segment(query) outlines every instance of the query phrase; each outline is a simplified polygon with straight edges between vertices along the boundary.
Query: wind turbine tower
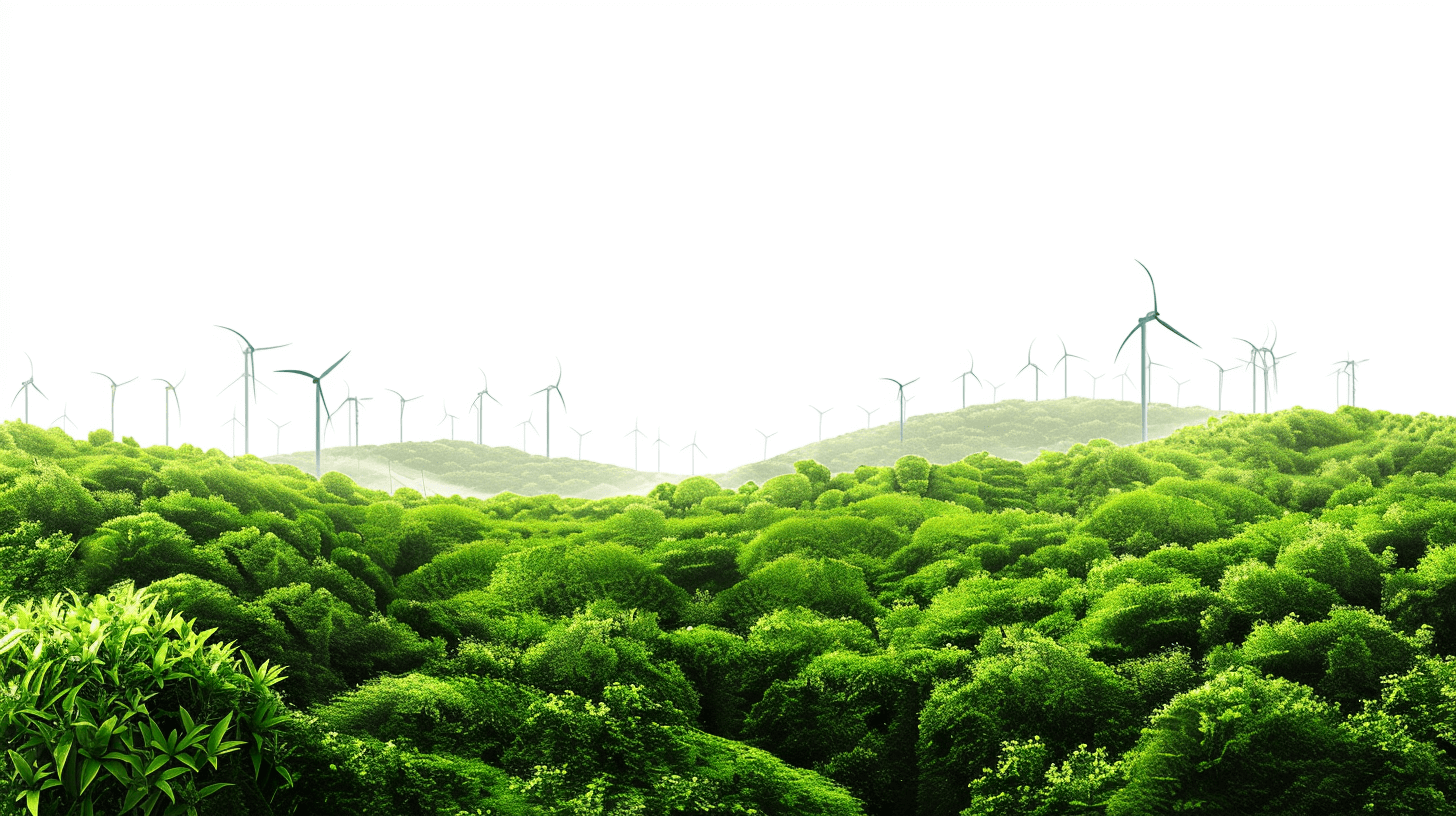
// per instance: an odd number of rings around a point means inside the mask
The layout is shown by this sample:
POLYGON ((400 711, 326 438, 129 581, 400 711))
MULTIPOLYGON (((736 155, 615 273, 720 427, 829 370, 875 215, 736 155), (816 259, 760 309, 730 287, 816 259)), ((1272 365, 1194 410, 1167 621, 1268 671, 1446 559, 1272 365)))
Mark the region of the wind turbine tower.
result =
POLYGON ((384 389, 399 396, 400 402, 399 427, 400 433, 400 442, 404 443, 403 424, 403 411, 406 403, 420 398, 424 395, 406 399, 398 392, 391 389, 384 389))
POLYGON ((321 479, 321 451, 322 429, 322 412, 327 408, 321 385, 321 380, 334 370, 351 352, 347 353, 317 376, 301 370, 276 370, 275 373, 293 373, 310 378, 315 387, 315 397, 316 463, 316 478, 321 479))
POLYGON ((220 424, 225 425, 232 425, 230 456, 236 457, 236 432, 237 426, 242 424, 236 419, 236 410, 235 408, 231 419, 220 424))
MULTIPOLYGON (((28 396, 30 388, 34 388, 45 398, 44 394, 34 382, 33 362, 26 352, 27 359, 30 363, 30 378, 26 380, 21 384, 21 388, 17 391, 16 398, 18 398, 23 391, 25 395, 24 404, 24 422, 29 425, 28 410, 28 396)), ((13 406, 15 399, 14 397, 10 406, 13 406)))
POLYGON ((444 410, 444 415, 441 420, 437 425, 444 423, 447 418, 449 419, 451 431, 451 441, 454 441, 454 422, 458 417, 449 413, 443 402, 442 403, 442 410, 444 410))
POLYGON ((471 407, 477 411, 477 438, 476 443, 483 446, 483 415, 484 405, 483 400, 486 396, 501 405, 497 399, 488 393, 488 380, 482 368, 480 369, 483 377, 483 388, 476 395, 476 399, 472 402, 471 407))
POLYGON ((819 414, 818 433, 818 437, 819 441, 822 441, 822 419, 824 414, 834 409, 832 408, 821 411, 810 404, 811 409, 815 410, 819 414))
POLYGON ((965 379, 968 375, 972 377, 979 383, 977 384, 985 386, 974 372, 974 356, 971 354, 971 368, 952 380, 959 379, 962 385, 962 409, 966 408, 965 379))
POLYGON ((584 436, 592 432, 591 430, 584 432, 578 431, 573 427, 569 426, 570 430, 578 434, 579 439, 578 454, 578 460, 582 461, 582 443, 584 436))
POLYGON ((134 381, 138 378, 135 377, 122 383, 117 383, 109 376, 100 372, 91 372, 107 378, 110 383, 111 426, 111 431, 113 438, 115 437, 114 418, 114 408, 116 391, 119 387, 134 381))
POLYGON ((74 421, 71 421, 67 414, 68 409, 68 405, 63 406, 63 414, 52 421, 52 427, 54 427, 57 420, 64 420, 60 428, 65 432, 65 422, 70 422, 73 428, 74 426, 74 421))
POLYGON ((668 443, 661 439, 660 432, 660 425, 657 431, 657 437, 653 444, 657 449, 657 472, 662 473, 660 459, 661 445, 668 443))
MULTIPOLYGON (((638 428, 638 419, 634 417, 634 429, 623 436, 635 436, 646 437, 638 428)), ((634 437, 634 470, 639 470, 638 463, 638 455, 639 441, 634 437)))
POLYGON ((546 446, 546 458, 550 459, 550 400, 551 392, 555 391, 565 411, 564 397, 558 386, 562 377, 562 371, 560 362, 558 357, 558 379, 555 384, 546 386, 531 395, 539 394, 545 392, 546 396, 546 432, 545 436, 546 446))
POLYGON ((1092 399, 1096 400, 1096 384, 1097 380, 1106 375, 1105 374, 1093 375, 1089 372, 1086 372, 1092 381, 1092 399))
POLYGON ((270 350, 284 347, 291 344, 285 344, 266 347, 255 347, 239 332, 231 328, 215 324, 215 327, 223 328, 237 335, 246 346, 243 350, 244 360, 244 367, 243 372, 239 379, 243 380, 244 390, 244 421, 245 455, 250 453, 249 440, 250 436, 249 387, 251 381, 253 401, 256 401, 256 389, 257 383, 254 365, 254 352, 262 350, 270 350))
POLYGON ((1115 360, 1134 332, 1140 333, 1141 355, 1140 359, 1141 385, 1141 409, 1142 441, 1147 442, 1147 411, 1149 395, 1149 360, 1147 350, 1146 328, 1149 323, 1155 321, 1196 347, 1200 346, 1177 330, 1161 318, 1157 303, 1155 281, 1146 266, 1137 261, 1148 275, 1153 292, 1153 309, 1138 321, 1137 326, 1127 335, 1115 356, 1115 360))
POLYGON ((522 428, 523 438, 522 451, 526 453, 526 427, 529 426, 532 432, 537 432, 532 421, 533 417, 533 411, 532 411, 527 420, 517 424, 522 428))
POLYGON ((760 430, 755 429, 764 437, 764 450, 763 457, 760 461, 766 461, 767 449, 767 444, 768 438, 776 434, 777 432, 769 434, 765 434, 760 430))
POLYGON ((1063 346, 1064 352, 1062 356, 1054 366, 1054 370, 1060 364, 1064 370, 1064 399, 1069 398, 1069 366, 1066 362, 1069 358, 1086 359, 1078 355, 1071 355, 1068 351, 1064 341, 1059 336, 1059 340, 1063 346))
POLYGON ((1034 339, 1028 348, 1027 364, 1022 369, 1017 372, 1017 376, 1028 368, 1034 369, 1034 399, 1039 402, 1039 375, 1046 373, 1031 361, 1031 349, 1034 345, 1034 339))
POLYGON ((280 424, 270 419, 269 421, 275 424, 276 431, 275 442, 275 455, 281 455, 281 428, 291 423, 291 421, 280 424))
POLYGON ((696 433, 694 433, 693 440, 689 446, 685 446, 682 450, 690 450, 690 476, 695 475, 695 455, 702 452, 696 443, 696 433))
POLYGON ((872 410, 863 408, 863 406, 856 406, 866 413, 867 421, 867 429, 871 428, 871 419, 872 413, 878 410, 878 408, 872 410))
POLYGON ((918 377, 907 382, 902 383, 891 378, 880 378, 894 383, 898 386, 897 397, 900 407, 900 441, 903 447, 903 438, 905 418, 905 402, 904 389, 911 384, 919 379, 918 377))
POLYGON ((1226 369, 1216 362, 1208 358, 1203 358, 1207 361, 1215 365, 1219 372, 1218 389, 1218 410, 1221 411, 1221 399, 1225 372, 1234 370, 1234 366, 1226 369))
POLYGON ((175 385, 164 379, 154 377, 154 381, 160 381, 165 383, 164 394, 164 446, 170 446, 170 412, 171 402, 176 402, 179 413, 179 423, 181 419, 180 401, 177 396, 176 389, 185 379, 185 370, 183 376, 175 385))

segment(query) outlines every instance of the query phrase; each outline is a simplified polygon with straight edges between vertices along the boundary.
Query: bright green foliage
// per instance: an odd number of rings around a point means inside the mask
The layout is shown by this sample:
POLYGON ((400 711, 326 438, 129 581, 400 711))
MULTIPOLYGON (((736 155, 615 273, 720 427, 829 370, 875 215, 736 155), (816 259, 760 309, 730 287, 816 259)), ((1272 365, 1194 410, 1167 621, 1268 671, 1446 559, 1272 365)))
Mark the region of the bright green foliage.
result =
POLYGON ((379 565, 361 553, 347 546, 337 546, 330 555, 330 561, 369 587, 373 593, 378 611, 383 611, 396 596, 396 588, 393 580, 379 565))
POLYGON ((1263 518, 1278 518, 1282 513, 1272 502, 1256 493, 1238 486, 1207 479, 1191 480, 1180 477, 1164 477, 1151 487, 1154 493, 1181 496, 1195 500, 1205 505, 1213 512, 1220 536, 1230 535, 1243 525, 1255 522, 1263 518))
POLYGON ((918 813, 925 814, 956 813, 971 804, 968 785, 983 770, 992 768, 1003 741, 1041 736, 1055 756, 1064 756, 1083 744, 1107 747, 1115 751, 1130 745, 1141 719, 1135 710, 1136 695, 1130 685, 1110 668, 1083 653, 1030 632, 1016 637, 1000 638, 987 650, 991 654, 976 663, 966 681, 938 685, 921 711, 918 741, 919 771, 918 813))
POLYGON ((831 617, 848 617, 869 625, 883 610, 871 596, 862 569, 831 558, 812 558, 791 552, 761 567, 742 581, 718 595, 715 602, 727 625, 739 632, 746 632, 761 616, 778 609, 790 609, 801 606, 831 617))
POLYGON ((890 556, 904 544, 905 537, 887 522, 880 519, 871 520, 850 516, 796 517, 783 520, 764 529, 740 551, 737 561, 740 574, 750 575, 757 569, 785 554, 796 552, 808 557, 850 559, 856 554, 866 555, 873 559, 881 559, 890 556))
POLYGON ((702 537, 683 540, 665 540, 646 552, 647 559, 658 567, 661 574, 673 583, 688 592, 702 591, 716 593, 738 582, 742 578, 736 561, 744 534, 732 537, 717 533, 708 533, 702 537))
POLYGON ((779 507, 797 508, 813 498, 813 487, 809 478, 802 473, 792 473, 769 478, 754 495, 755 500, 768 501, 779 507))
POLYGON ((694 476, 684 480, 678 485, 669 501, 674 510, 681 512, 685 511, 700 503, 706 498, 719 495, 721 488, 715 481, 707 477, 694 476))
POLYGON ((1112 496, 1090 514, 1078 530, 1107 540, 1114 552, 1141 555, 1168 544, 1188 546, 1215 538, 1219 533, 1214 513, 1206 505, 1192 499, 1145 490, 1112 496))
POLYGON ((848 509, 851 514, 871 519, 884 519, 908 534, 913 534, 924 521, 936 516, 969 514, 969 511, 957 505, 951 505, 931 499, 920 498, 912 495, 892 493, 857 501, 849 505, 848 509))
POLYGON ((907 455, 899 458, 894 465, 895 490, 917 496, 925 496, 929 489, 929 482, 931 470, 931 465, 923 456, 907 455))
POLYGON ((1333 606, 1341 601, 1334 588, 1287 568, 1274 568, 1254 559, 1228 568, 1225 572, 1217 594, 1228 604, 1211 611, 1204 621, 1204 640, 1211 644, 1237 641, 1247 636, 1256 622, 1275 622, 1292 614, 1306 622, 1325 618, 1333 606))
POLYGON ((405 574, 426 563, 437 555, 454 547, 485 538, 493 524, 483 513, 467 508, 450 504, 432 504, 406 509, 399 523, 398 558, 393 568, 396 575, 405 574))
POLYGON ((380 677, 338 696, 313 711, 325 729, 405 743, 425 752, 446 751, 480 758, 498 765, 506 748, 514 741, 517 727, 539 695, 522 686, 490 678, 463 676, 439 677, 413 672, 402 675, 380 677))
POLYGON ((78 539, 90 534, 101 521, 101 507, 77 479, 49 461, 36 460, 32 471, 19 476, 0 493, 0 529, 12 529, 23 521, 34 521, 40 524, 44 533, 64 532, 78 539))
POLYGON ((1051 619, 1068 608, 1061 602, 1063 595, 1077 587, 1079 582, 1064 575, 1049 572, 1035 578, 1004 581, 982 574, 967 578, 954 587, 937 594, 924 611, 912 608, 895 610, 879 624, 882 639, 900 649, 919 647, 936 649, 946 646, 970 649, 975 648, 987 631, 1020 623, 1032 624, 1051 619))
POLYGON ((154 513, 148 513, 112 519, 77 544, 76 553, 88 588, 102 590, 124 577, 144 585, 178 573, 208 574, 226 580, 227 573, 236 578, 236 572, 221 554, 195 551, 190 538, 184 529, 154 513))
POLYGON ((680 618, 687 606, 687 594, 656 571, 637 549, 619 544, 601 543, 579 546, 552 544, 506 554, 497 563, 488 592, 518 609, 532 609, 554 616, 568 616, 577 608, 599 599, 609 599, 628 609, 635 608, 657 611, 665 622, 672 623, 680 618))
POLYGON ((971 806, 961 811, 959 816, 1060 816, 1064 814, 1099 814, 1106 801, 1122 784, 1121 766, 1115 761, 1109 761, 1105 746, 1090 750, 1082 744, 1060 764, 1054 764, 1051 750, 1038 735, 1028 740, 1008 740, 1002 743, 999 755, 994 767, 984 769, 983 774, 970 783, 971 806))
POLYGON ((980 499, 982 471, 962 461, 943 465, 931 465, 925 496, 941 501, 954 503, 975 511, 983 511, 986 507, 984 500, 980 499))
POLYGON ((147 498, 142 503, 142 511, 155 514, 181 527, 194 542, 209 542, 226 532, 239 529, 242 525, 242 515, 234 506, 221 497, 209 496, 195 496, 186 490, 173 492, 159 498, 147 498))
POLYGON ((661 541, 667 534, 666 519, 664 513, 645 504, 636 503, 628 506, 618 515, 606 521, 602 526, 602 532, 608 539, 640 548, 650 547, 661 541))
POLYGON ((72 557, 76 546, 69 534, 57 532, 45 535, 39 522, 25 521, 6 533, 0 533, 0 596, 11 597, 19 595, 46 596, 63 591, 66 587, 78 585, 79 562, 72 557))
POLYGON ((401 577, 397 583, 399 597, 418 601, 443 600, 465 591, 483 589, 489 585, 496 566, 504 555, 523 549, 518 544, 487 540, 464 545, 441 554, 412 572, 401 577))
POLYGON ((159 614, 154 597, 123 585, 87 601, 76 595, 5 606, 6 634, 0 638, 0 677, 10 691, 0 703, 0 722, 10 762, 3 778, 6 800, 22 803, 31 816, 47 813, 159 812, 174 816, 197 813, 198 803, 214 797, 244 811, 263 812, 278 792, 295 781, 278 742, 278 726, 287 719, 272 688, 282 678, 281 668, 257 665, 233 647, 206 642, 212 631, 199 632, 177 614, 159 614))
POLYGON ((1214 591, 1183 575, 1175 575, 1169 581, 1147 584, 1128 579, 1094 600, 1082 623, 1078 638, 1089 644, 1097 655, 1113 660, 1145 656, 1169 647, 1197 643, 1201 615, 1215 600, 1214 591))
POLYGON ((1382 567, 1366 546, 1350 531, 1313 521, 1309 526, 1307 536, 1302 540, 1291 543, 1283 548, 1276 559, 1274 566, 1291 570, 1335 589, 1346 602, 1376 609, 1380 607, 1382 567))

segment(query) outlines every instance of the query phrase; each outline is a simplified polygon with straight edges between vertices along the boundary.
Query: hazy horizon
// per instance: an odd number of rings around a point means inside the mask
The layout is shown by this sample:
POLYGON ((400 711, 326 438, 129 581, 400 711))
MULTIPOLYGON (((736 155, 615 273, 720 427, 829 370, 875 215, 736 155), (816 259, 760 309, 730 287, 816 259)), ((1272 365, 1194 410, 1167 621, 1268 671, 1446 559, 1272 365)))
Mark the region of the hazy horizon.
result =
MULTIPOLYGON (((258 354, 251 452, 272 456, 278 420, 284 452, 313 449, 312 383, 274 369, 317 371, 350 354, 323 383, 331 407, 349 392, 371 398, 360 419, 362 443, 399 441, 398 392, 424 396, 404 410, 406 440, 449 439, 452 412, 456 439, 476 438, 470 403, 489 375, 483 442, 520 448, 523 419, 545 434, 543 387, 560 380, 567 410, 551 405, 551 456, 576 457, 581 430, 584 458, 631 468, 633 421, 641 423, 641 467, 655 470, 651 443, 661 426, 664 472, 689 472, 687 445, 697 432, 697 473, 721 473, 768 455, 815 442, 821 407, 825 438, 863 427, 897 420, 894 379, 912 379, 910 416, 960 408, 960 374, 976 359, 966 404, 1034 397, 1026 350, 1043 370, 1041 399, 1063 396, 1059 334, 1073 354, 1070 394, 1116 398, 1123 369, 1136 378, 1137 335, 1112 356, 1153 300, 1140 260, 1155 274, 1161 316, 1202 348, 1152 327, 1153 401, 1189 404, 1217 408, 1218 363, 1235 366, 1277 324, 1280 381, 1269 408, 1336 408, 1336 359, 1360 358, 1357 404, 1400 413, 1456 414, 1456 396, 1441 374, 1452 266, 1452 126, 1438 104, 1456 64, 1447 43, 1456 9, 1435 3, 1311 8, 1303 4, 1217 5, 670 4, 194 4, 0 5, 0 263, 7 317, 0 325, 0 381, 8 420, 21 417, 24 397, 9 402, 35 362, 30 421, 47 427, 66 409, 77 436, 110 425, 107 373, 118 380, 116 434, 162 444, 164 384, 185 374, 170 440, 233 452, 228 419, 241 409, 240 356, 232 326, 258 346, 292 344, 258 354)), ((1250 374, 1241 367, 1225 376, 1223 409, 1248 411, 1250 374)), ((526 452, 544 454, 543 437, 527 434, 526 452)), ((338 417, 325 445, 347 440, 338 417)))

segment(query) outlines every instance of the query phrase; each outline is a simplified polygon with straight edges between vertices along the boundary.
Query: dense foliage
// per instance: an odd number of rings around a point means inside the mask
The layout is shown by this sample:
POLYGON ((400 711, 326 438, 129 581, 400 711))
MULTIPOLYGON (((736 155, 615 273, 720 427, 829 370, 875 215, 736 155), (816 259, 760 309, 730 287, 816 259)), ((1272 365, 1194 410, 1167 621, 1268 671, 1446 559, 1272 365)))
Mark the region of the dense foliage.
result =
POLYGON ((17 812, 78 813, 83 794, 107 812, 335 812, 378 814, 857 814, 1456 813, 1456 419, 1345 409, 1217 417, 1143 445, 1122 447, 1098 438, 1024 463, 979 452, 940 465, 916 455, 848 470, 803 459, 789 472, 730 488, 703 476, 599 500, 501 494, 487 500, 368 490, 335 472, 318 481, 293 467, 190 448, 142 448, 98 430, 85 441, 11 421, 0 428, 0 578, 12 623, 0 640, 10 693, 10 788, 17 812), (87 738, 111 715, 166 740, 217 734, 217 762, 118 733, 138 758, 92 767, 57 735, 58 721, 87 738), (157 701, 143 712, 106 682, 144 689, 155 677, 157 701), (132 640, 85 653, 113 618, 132 640), (74 703, 50 688, 15 704, 40 678, 76 691, 74 703), (240 719, 274 704, 254 727, 240 719), (178 643, 196 645, 184 666, 178 643))

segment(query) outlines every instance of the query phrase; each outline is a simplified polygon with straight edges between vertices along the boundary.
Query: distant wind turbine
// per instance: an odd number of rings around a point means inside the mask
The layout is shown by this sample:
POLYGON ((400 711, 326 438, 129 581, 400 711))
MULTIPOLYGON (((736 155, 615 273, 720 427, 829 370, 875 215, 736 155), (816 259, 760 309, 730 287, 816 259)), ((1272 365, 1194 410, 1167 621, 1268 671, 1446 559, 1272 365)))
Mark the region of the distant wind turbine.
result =
POLYGON ((58 419, 63 421, 61 427, 64 433, 65 430, 64 422, 70 422, 73 427, 75 427, 74 422, 70 420, 66 412, 68 411, 68 404, 63 407, 63 414, 52 421, 51 427, 55 427, 55 423, 58 419))
POLYGON ((878 408, 872 410, 863 408, 863 406, 856 406, 866 413, 867 421, 867 429, 871 428, 871 417, 872 413, 878 410, 878 408))
POLYGON ((114 411, 116 390, 120 387, 136 380, 136 377, 121 383, 117 383, 109 376, 100 372, 91 372, 107 379, 110 383, 111 423, 111 433, 115 438, 115 429, 114 425, 115 421, 114 411))
POLYGON ((564 397, 559 387, 560 382, 562 378, 562 370, 560 362, 558 357, 558 378, 555 384, 546 386, 531 395, 539 394, 544 392, 546 395, 546 432, 545 436, 546 446, 546 457, 550 459, 550 400, 551 392, 555 391, 565 411, 564 397))
POLYGON ((997 393, 1000 387, 1005 385, 1007 383, 1004 382, 999 384, 989 383, 993 389, 993 404, 996 404, 998 401, 997 393))
POLYGON ((1096 381, 1105 375, 1105 373, 1093 376, 1090 372, 1083 372, 1088 374, 1092 381, 1092 399, 1096 400, 1096 381))
POLYGON ((523 438, 522 451, 527 453, 526 446, 526 427, 529 426, 532 431, 537 432, 532 421, 533 415, 533 411, 532 411, 527 420, 517 424, 522 428, 523 438))
POLYGON ((962 409, 966 408, 965 379, 968 376, 974 377, 978 383, 984 387, 979 378, 974 372, 974 356, 971 354, 971 368, 962 374, 952 380, 959 379, 962 385, 962 409))
POLYGON ((220 424, 225 425, 231 424, 232 426, 230 455, 236 457, 236 428, 243 423, 237 421, 235 408, 231 419, 220 424))
POLYGON ((657 437, 653 444, 657 449, 657 472, 662 473, 660 458, 661 450, 661 445, 668 444, 660 437, 660 426, 658 426, 657 437))
POLYGON ((175 402, 179 412, 179 423, 181 419, 180 401, 176 393, 176 389, 185 379, 185 370, 183 376, 175 385, 164 379, 153 377, 154 381, 163 381, 165 385, 164 392, 164 446, 170 446, 170 412, 171 402, 175 402))
POLYGON ((1207 361, 1215 365, 1219 372, 1218 389, 1218 410, 1222 412, 1221 403, 1221 398, 1225 372, 1234 370, 1234 366, 1226 369, 1216 362, 1208 358, 1203 358, 1207 361))
POLYGON ((1141 395, 1142 441, 1147 442, 1147 411, 1149 396, 1149 372, 1146 329, 1148 324, 1155 321, 1196 347, 1201 347, 1195 342, 1188 338, 1161 318, 1157 303, 1155 281, 1146 266, 1137 261, 1148 275, 1153 293, 1153 309, 1137 321, 1137 326, 1126 336, 1115 357, 1115 361, 1134 332, 1139 333, 1141 342, 1140 371, 1142 376, 1141 395))
POLYGON ((690 450, 690 476, 695 475, 695 455, 702 452, 696 443, 696 433, 694 433, 693 440, 689 446, 685 446, 682 450, 690 450))
POLYGON ((442 410, 444 410, 444 415, 441 420, 437 425, 444 423, 447 418, 450 420, 451 436, 451 441, 454 441, 454 422, 458 417, 449 413, 443 402, 442 403, 442 410))
MULTIPOLYGON (((249 385, 251 381, 253 401, 256 401, 256 390, 257 382, 254 365, 254 352, 281 348, 291 344, 286 344, 264 347, 254 347, 249 340, 239 332, 231 328, 215 324, 215 327, 223 328, 237 335, 246 346, 243 350, 244 360, 244 367, 242 375, 238 378, 243 381, 245 455, 250 453, 249 437, 250 439, 249 385)), ((230 387, 232 383, 223 389, 230 387)))
POLYGON ((900 407, 900 441, 903 446, 903 438, 905 418, 905 401, 904 390, 906 387, 919 379, 918 377, 902 384, 897 380, 890 378, 883 377, 880 379, 889 381, 894 383, 898 386, 897 397, 900 407))
POLYGON ((1064 341, 1059 336, 1059 340, 1063 346, 1064 354, 1058 360, 1057 364, 1054 365, 1054 370, 1060 364, 1064 370, 1064 399, 1069 397, 1069 370, 1070 366, 1065 362, 1069 359, 1073 358, 1087 360, 1079 355, 1072 355, 1068 351, 1064 341))
MULTIPOLYGON (((623 436, 632 436, 634 435, 644 437, 646 436, 638 429, 638 418, 634 418, 634 429, 623 436)), ((639 470, 638 463, 638 440, 634 438, 634 470, 639 470)))
POLYGON ((480 369, 483 379, 483 388, 477 392, 475 401, 472 402, 471 408, 477 410, 477 438, 476 443, 483 446, 483 415, 484 405, 483 400, 486 396, 501 405, 497 399, 488 393, 488 380, 482 368, 480 369))
POLYGON ((44 394, 34 382, 34 373, 33 362, 27 353, 24 353, 30 363, 30 378, 22 382, 21 387, 12 400, 11 406, 13 406, 16 398, 19 398, 23 391, 25 395, 24 404, 24 422, 29 425, 28 410, 28 399, 29 389, 33 388, 45 398, 44 394))
POLYGON ((1186 380, 1180 381, 1170 375, 1169 376, 1175 383, 1177 385, 1175 401, 1175 407, 1181 407, 1181 385, 1185 384, 1191 380, 1186 380))
POLYGON ((270 418, 269 421, 275 424, 276 429, 275 446, 275 455, 281 455, 281 428, 291 423, 291 421, 280 424, 270 418))
POLYGON ((768 438, 776 434, 777 432, 769 434, 765 434, 760 430, 755 429, 764 437, 764 450, 763 457, 760 461, 766 461, 767 451, 767 444, 768 438))
POLYGON ((1369 361, 1369 358, 1360 360, 1348 359, 1335 362, 1344 366, 1344 371, 1348 377, 1349 393, 1348 405, 1356 406, 1356 369, 1359 364, 1369 361))
POLYGON ((349 426, 352 432, 349 438, 349 445, 356 447, 359 443, 359 418, 360 402, 372 400, 372 397, 356 397, 352 395, 351 387, 346 379, 346 396, 340 403, 340 408, 346 403, 350 403, 350 417, 349 426))
POLYGON ((579 439, 578 456, 578 460, 582 461, 582 441, 586 435, 593 431, 589 430, 584 432, 578 431, 573 427, 569 426, 570 430, 578 434, 579 439))
POLYGON ((810 405, 811 409, 815 410, 819 414, 818 433, 819 441, 822 441, 822 419, 824 414, 834 409, 832 408, 821 411, 814 406, 810 405))
POLYGON ((424 395, 418 395, 417 397, 405 399, 399 392, 392 389, 384 389, 396 394, 400 398, 399 415, 399 420, 400 442, 404 443, 403 424, 403 411, 406 403, 420 398, 424 395))
POLYGON ((1039 376, 1046 373, 1031 361, 1031 349, 1034 345, 1034 340, 1029 344, 1027 356, 1027 363, 1022 369, 1017 372, 1017 376, 1028 368, 1034 369, 1034 399, 1039 402, 1039 376))
POLYGON ((1125 387, 1126 383, 1131 381, 1131 378, 1127 374, 1127 367, 1125 367, 1124 372, 1118 376, 1118 379, 1123 381, 1120 385, 1120 390, 1119 401, 1125 401, 1125 387))
POLYGON ((321 479, 322 412, 327 408, 321 384, 322 379, 334 370, 351 352, 347 353, 317 376, 301 370, 276 370, 275 373, 293 373, 310 378, 315 387, 315 399, 316 461, 316 478, 321 479))

